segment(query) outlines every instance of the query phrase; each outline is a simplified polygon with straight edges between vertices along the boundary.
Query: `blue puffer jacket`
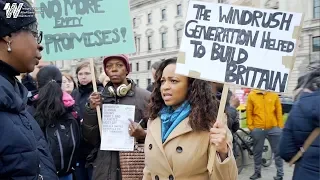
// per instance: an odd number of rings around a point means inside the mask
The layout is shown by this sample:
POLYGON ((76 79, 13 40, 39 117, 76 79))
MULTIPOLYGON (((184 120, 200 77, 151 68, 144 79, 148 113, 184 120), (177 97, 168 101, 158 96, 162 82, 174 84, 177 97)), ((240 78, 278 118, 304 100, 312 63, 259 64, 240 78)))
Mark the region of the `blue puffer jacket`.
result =
POLYGON ((57 178, 53 161, 45 139, 39 126, 32 116, 26 111, 27 97, 28 90, 20 83, 16 80, 11 83, 0 71, 0 179, 27 180, 38 180, 40 175, 42 175, 44 180, 57 180, 57 178))
MULTIPOLYGON (((292 157, 296 154, 303 145, 305 141, 314 129, 319 126, 320 118, 320 90, 311 93, 303 92, 301 95, 299 100, 294 104, 290 113, 287 121, 284 128, 279 145, 280 151, 280 155, 286 162, 290 161, 292 157)), ((320 174, 319 170, 320 166, 319 159, 320 161, 320 138, 318 137, 304 154, 302 158, 296 162, 294 172, 293 180, 320 180, 320 174)))

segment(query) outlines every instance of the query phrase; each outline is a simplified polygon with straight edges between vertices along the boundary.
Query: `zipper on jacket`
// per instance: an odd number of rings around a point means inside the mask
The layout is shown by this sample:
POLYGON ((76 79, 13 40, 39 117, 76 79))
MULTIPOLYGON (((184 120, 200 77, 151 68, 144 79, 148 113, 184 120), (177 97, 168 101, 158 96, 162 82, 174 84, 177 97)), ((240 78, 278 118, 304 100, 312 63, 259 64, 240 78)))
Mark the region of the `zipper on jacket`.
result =
POLYGON ((69 162, 67 171, 68 173, 71 167, 71 165, 73 158, 76 146, 76 145, 73 129, 73 124, 70 125, 71 134, 73 146, 73 148, 72 152, 69 162))
POLYGON ((57 129, 55 132, 55 133, 57 137, 59 145, 61 160, 61 168, 59 169, 64 169, 64 156, 63 149, 61 141, 61 138, 59 133, 57 129))

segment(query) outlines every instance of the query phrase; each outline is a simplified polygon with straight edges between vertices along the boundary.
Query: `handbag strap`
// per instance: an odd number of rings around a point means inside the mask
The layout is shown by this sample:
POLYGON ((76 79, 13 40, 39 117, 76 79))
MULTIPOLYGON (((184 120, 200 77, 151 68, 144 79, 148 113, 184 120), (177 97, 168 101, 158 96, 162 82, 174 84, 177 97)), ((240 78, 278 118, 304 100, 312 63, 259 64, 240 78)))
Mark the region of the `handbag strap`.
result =
POLYGON ((290 160, 289 165, 291 166, 298 160, 302 157, 303 153, 307 151, 307 150, 313 142, 320 134, 320 128, 317 128, 312 131, 312 132, 308 137, 304 143, 302 147, 300 147, 300 149, 294 157, 290 160))

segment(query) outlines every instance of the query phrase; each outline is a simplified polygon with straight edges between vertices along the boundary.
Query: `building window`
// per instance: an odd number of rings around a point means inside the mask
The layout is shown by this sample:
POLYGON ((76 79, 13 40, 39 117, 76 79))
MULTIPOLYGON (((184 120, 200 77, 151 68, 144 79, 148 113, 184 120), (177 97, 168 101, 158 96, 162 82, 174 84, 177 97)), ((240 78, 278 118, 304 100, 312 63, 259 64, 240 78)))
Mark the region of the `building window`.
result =
POLYGON ((129 67, 130 65, 130 70, 132 70, 132 64, 130 62, 129 67))
POLYGON ((167 33, 166 32, 162 32, 164 33, 161 33, 161 48, 166 48, 167 37, 167 33))
POLYGON ((152 22, 152 17, 151 13, 148 13, 147 17, 148 19, 147 20, 148 24, 151 24, 152 22))
POLYGON ((136 79, 136 86, 139 87, 139 79, 136 79))
POLYGON ((218 0, 218 3, 223 3, 225 1, 223 0, 218 0))
POLYGON ((151 79, 149 77, 147 80, 147 84, 150 85, 151 83, 151 79))
POLYGON ((149 36, 147 37, 148 43, 148 51, 152 50, 152 44, 151 40, 152 40, 151 36, 149 36))
POLYGON ((135 40, 136 52, 140 52, 140 37, 135 37, 134 40, 135 40))
POLYGON ((147 69, 150 70, 151 68, 151 61, 148 61, 147 64, 147 69))
POLYGON ((320 50, 320 36, 316 36, 318 37, 313 37, 312 40, 312 51, 315 52, 319 52, 320 50))
POLYGON ((139 62, 137 62, 136 65, 136 71, 139 71, 139 62))
POLYGON ((316 19, 320 18, 320 1, 318 0, 313 0, 314 13, 313 14, 314 18, 316 19))
POLYGON ((177 7, 177 15, 180 16, 182 15, 182 8, 181 4, 178 4, 177 7))
POLYGON ((182 38, 182 29, 178 29, 180 30, 177 30, 177 46, 180 46, 182 38))
POLYGON ((166 20, 166 9, 162 9, 161 14, 162 20, 166 20))
POLYGON ((133 27, 136 27, 136 18, 133 18, 133 27))

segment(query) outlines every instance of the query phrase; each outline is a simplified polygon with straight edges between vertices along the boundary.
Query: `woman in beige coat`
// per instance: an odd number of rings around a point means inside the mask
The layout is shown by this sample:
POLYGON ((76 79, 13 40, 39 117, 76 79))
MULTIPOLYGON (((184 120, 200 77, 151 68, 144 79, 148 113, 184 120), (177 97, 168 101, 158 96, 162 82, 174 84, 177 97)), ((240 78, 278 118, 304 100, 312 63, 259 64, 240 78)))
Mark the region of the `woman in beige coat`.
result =
POLYGON ((175 74, 176 63, 176 59, 169 59, 161 63, 156 75, 155 89, 152 94, 149 112, 150 116, 145 144, 145 163, 144 176, 143 180, 237 180, 237 168, 235 160, 232 153, 231 137, 227 137, 228 129, 225 124, 215 120, 218 111, 217 102, 212 95, 210 83, 204 81, 186 77, 175 74))

